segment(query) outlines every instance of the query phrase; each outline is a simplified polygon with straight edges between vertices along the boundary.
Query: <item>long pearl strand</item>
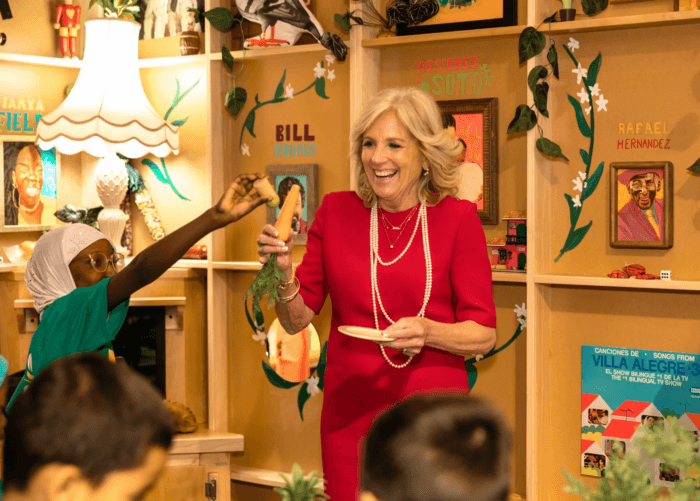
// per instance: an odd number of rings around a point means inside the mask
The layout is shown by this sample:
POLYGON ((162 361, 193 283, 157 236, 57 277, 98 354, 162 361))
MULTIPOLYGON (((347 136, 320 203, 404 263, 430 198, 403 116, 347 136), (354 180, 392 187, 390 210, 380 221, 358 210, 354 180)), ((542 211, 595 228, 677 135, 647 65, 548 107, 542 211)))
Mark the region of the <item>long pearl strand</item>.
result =
MULTIPOLYGON (((377 263, 388 267, 403 257, 412 243, 419 225, 422 229, 423 245, 426 267, 426 283, 423 304, 417 316, 424 317, 426 308, 429 300, 432 288, 432 260, 429 245, 427 218, 427 210, 425 205, 421 204, 413 233, 405 249, 394 260, 387 262, 382 261, 378 252, 378 214, 377 203, 375 203, 371 210, 370 233, 370 250, 372 299, 375 327, 379 331, 377 303, 386 319, 393 325, 394 322, 387 313, 381 300, 377 282, 377 263)), ((404 368, 411 362, 413 356, 409 356, 408 360, 402 364, 394 364, 385 353, 384 347, 380 345, 381 352, 386 361, 394 368, 404 368)))

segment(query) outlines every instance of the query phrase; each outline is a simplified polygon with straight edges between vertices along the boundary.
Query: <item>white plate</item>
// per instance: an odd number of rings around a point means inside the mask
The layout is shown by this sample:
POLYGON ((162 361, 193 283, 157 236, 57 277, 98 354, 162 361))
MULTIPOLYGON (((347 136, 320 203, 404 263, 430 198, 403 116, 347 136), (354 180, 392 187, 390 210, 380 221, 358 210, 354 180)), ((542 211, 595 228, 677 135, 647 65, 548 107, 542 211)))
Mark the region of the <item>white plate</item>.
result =
POLYGON ((379 340, 389 342, 394 341, 395 338, 382 336, 382 331, 377 329, 354 326, 341 326, 337 329, 342 333, 349 336, 361 339, 374 340, 379 340))

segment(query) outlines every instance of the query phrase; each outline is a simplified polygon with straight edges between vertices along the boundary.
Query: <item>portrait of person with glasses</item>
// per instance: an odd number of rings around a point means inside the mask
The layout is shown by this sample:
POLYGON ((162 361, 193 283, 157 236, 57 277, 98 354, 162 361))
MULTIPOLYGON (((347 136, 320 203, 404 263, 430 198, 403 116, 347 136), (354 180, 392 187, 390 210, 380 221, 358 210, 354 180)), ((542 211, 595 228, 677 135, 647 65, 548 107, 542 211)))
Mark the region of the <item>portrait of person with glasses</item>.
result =
POLYGON ((55 169, 45 169, 42 153, 33 143, 23 142, 6 142, 2 144, 4 163, 4 192, 5 226, 16 225, 55 225, 56 195, 55 169))
POLYGON ((24 374, 7 407, 9 411, 17 398, 39 373, 54 360, 79 352, 95 352, 114 360, 112 344, 126 317, 130 295, 157 279, 205 235, 236 221, 272 198, 261 198, 252 183, 265 174, 242 175, 238 177, 215 205, 187 224, 151 245, 134 257, 128 265, 124 267, 124 259, 105 235, 90 226, 79 223, 55 228, 40 237, 26 266, 25 281, 34 301, 34 307, 40 316, 40 322, 31 339, 24 374))

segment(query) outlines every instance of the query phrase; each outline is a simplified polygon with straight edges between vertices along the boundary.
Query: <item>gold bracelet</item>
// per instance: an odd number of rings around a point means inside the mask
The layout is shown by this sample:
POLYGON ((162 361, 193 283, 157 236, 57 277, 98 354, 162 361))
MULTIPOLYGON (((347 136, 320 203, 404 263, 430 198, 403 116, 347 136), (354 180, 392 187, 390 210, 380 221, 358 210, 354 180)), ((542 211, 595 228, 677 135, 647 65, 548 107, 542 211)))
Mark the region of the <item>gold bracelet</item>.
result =
POLYGON ((278 286, 279 288, 284 289, 285 289, 292 285, 295 281, 295 274, 293 269, 292 274, 292 279, 288 281, 284 281, 280 280, 278 286))
POLYGON ((300 290, 300 283, 298 279, 299 278, 294 277, 293 282, 295 282, 297 286, 295 292, 288 296, 278 298, 278 302, 283 303, 288 303, 292 301, 298 294, 300 290))

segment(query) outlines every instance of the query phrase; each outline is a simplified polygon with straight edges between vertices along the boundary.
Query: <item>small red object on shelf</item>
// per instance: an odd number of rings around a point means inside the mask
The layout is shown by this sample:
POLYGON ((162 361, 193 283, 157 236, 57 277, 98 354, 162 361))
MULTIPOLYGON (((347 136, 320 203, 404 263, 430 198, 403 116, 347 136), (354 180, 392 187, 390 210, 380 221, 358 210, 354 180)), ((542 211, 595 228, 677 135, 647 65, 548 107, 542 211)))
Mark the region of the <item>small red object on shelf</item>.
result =
POLYGON ((189 249, 182 259, 207 259, 207 247, 204 245, 196 245, 189 249))
POLYGON ((661 277, 655 275, 646 273, 645 267, 636 263, 631 265, 627 265, 621 270, 614 270, 612 273, 608 274, 608 277, 613 278, 624 278, 643 279, 647 280, 658 279, 661 277))

